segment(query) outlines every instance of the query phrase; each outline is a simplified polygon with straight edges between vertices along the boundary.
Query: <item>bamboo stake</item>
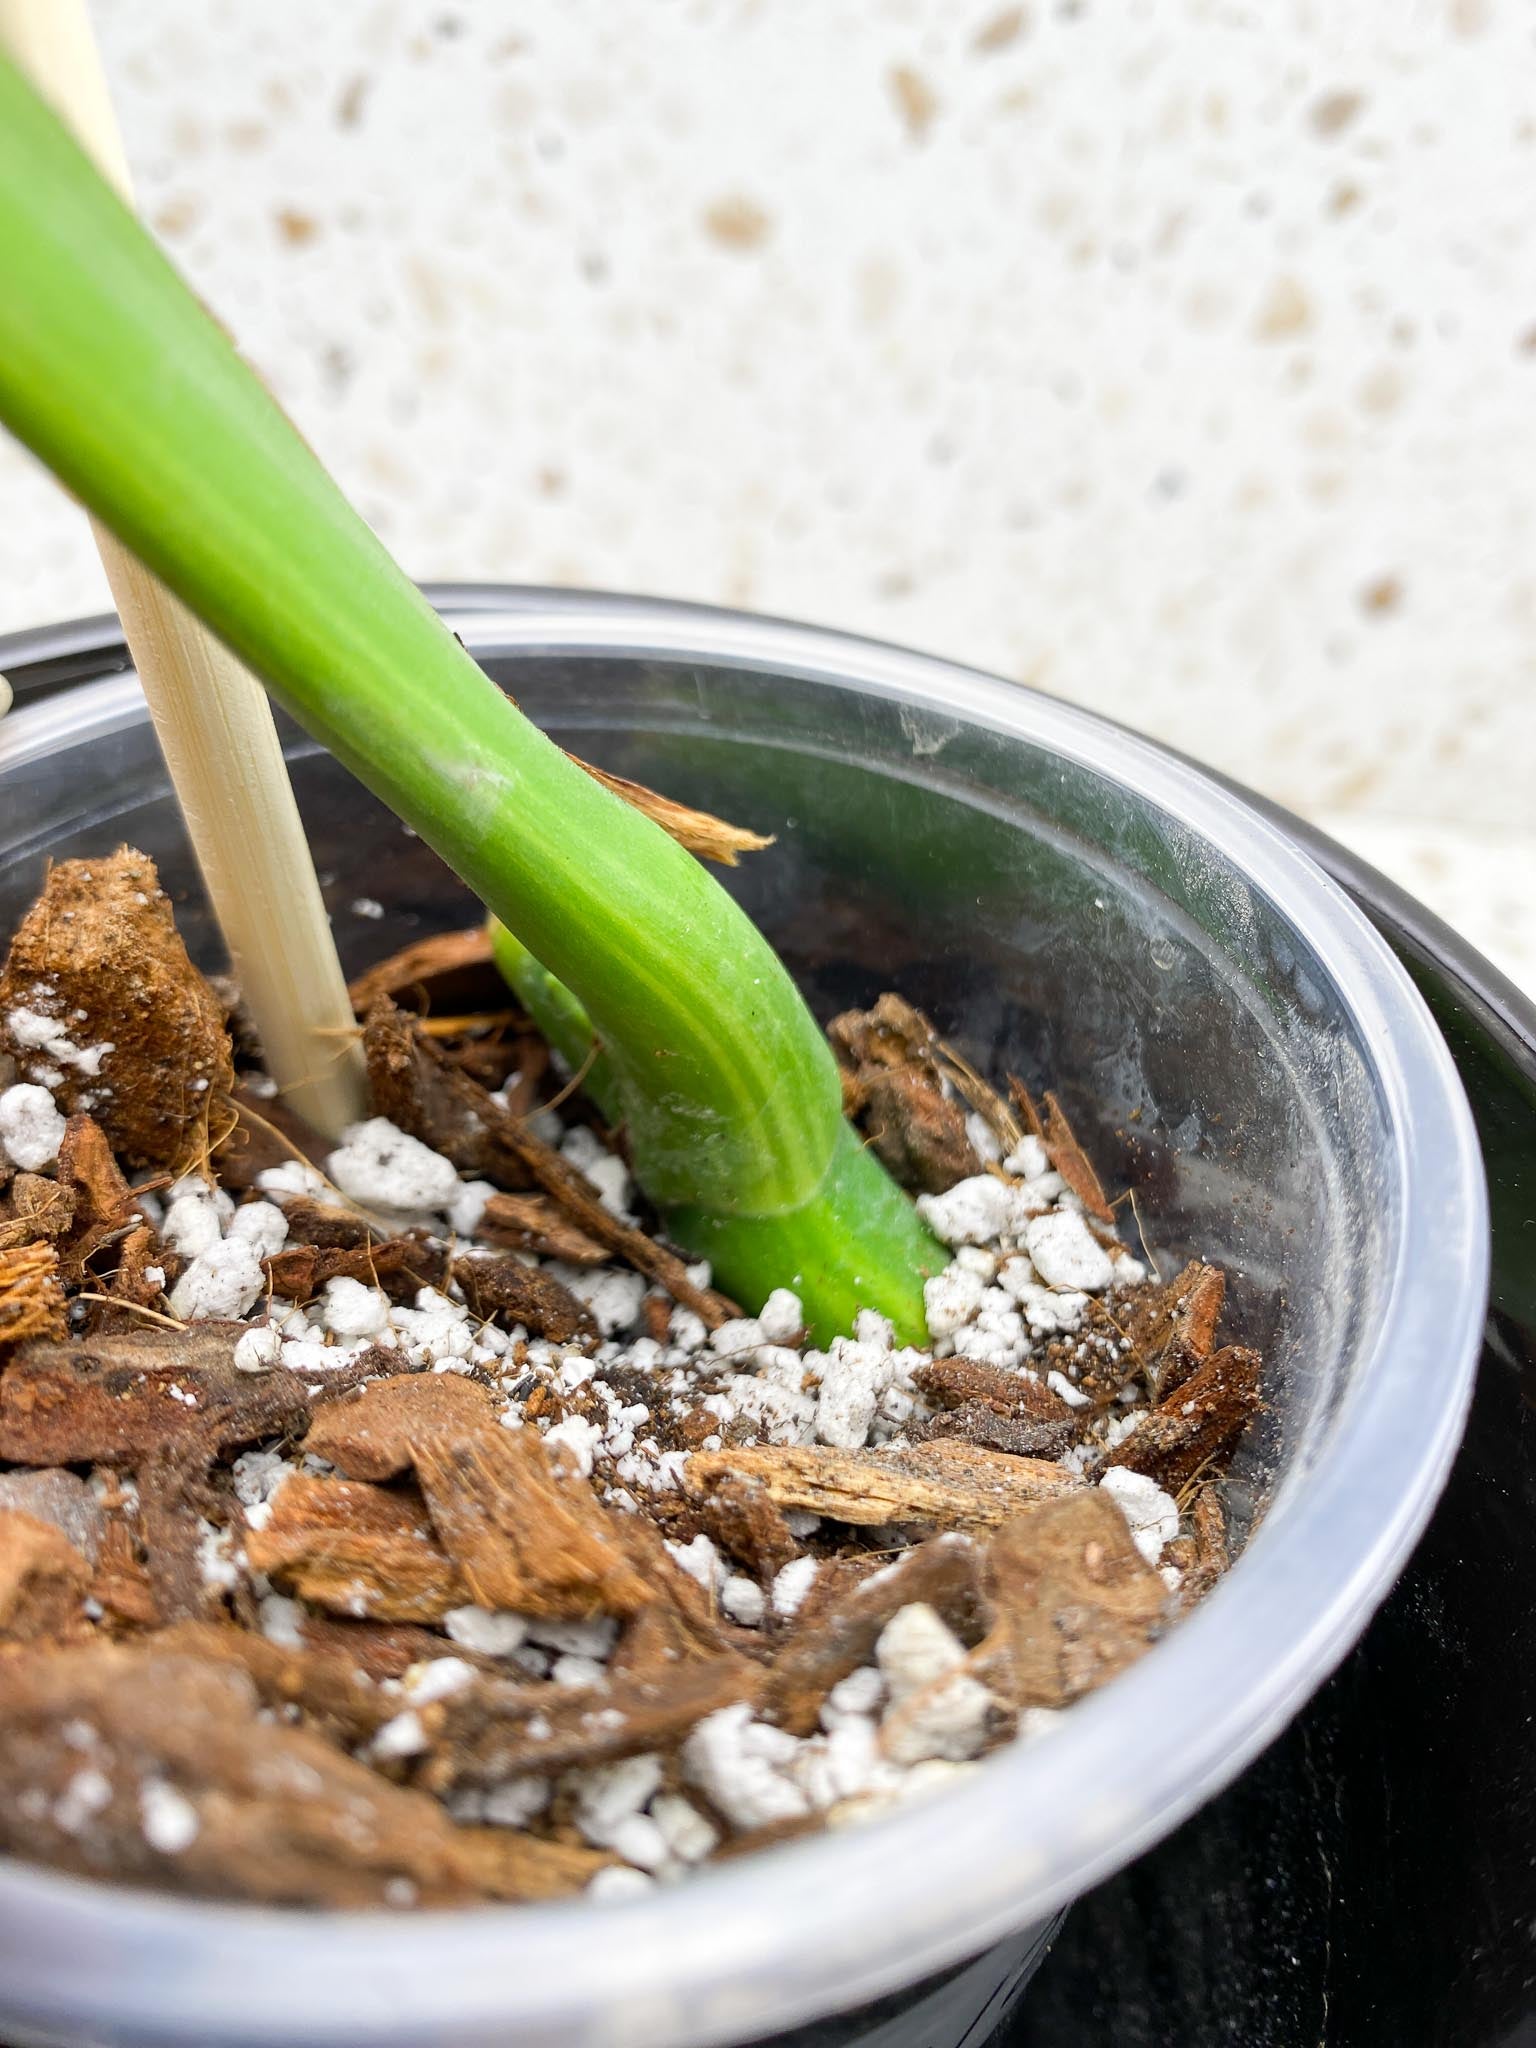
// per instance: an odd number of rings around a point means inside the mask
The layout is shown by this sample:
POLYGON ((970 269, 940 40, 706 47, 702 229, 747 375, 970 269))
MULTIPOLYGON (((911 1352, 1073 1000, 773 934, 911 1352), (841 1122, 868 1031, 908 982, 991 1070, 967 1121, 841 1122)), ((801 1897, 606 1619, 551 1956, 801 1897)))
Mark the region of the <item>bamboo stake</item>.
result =
MULTIPOLYGON (((329 1137, 366 1113, 361 1047, 336 1033, 352 1026, 353 1013, 268 702, 256 679, 107 531, 93 522, 96 542, 213 908, 265 1051, 268 1068, 291 1108, 329 1137)), ((133 201, 129 169, 84 0, 0 0, 0 39, 125 200, 133 201)))

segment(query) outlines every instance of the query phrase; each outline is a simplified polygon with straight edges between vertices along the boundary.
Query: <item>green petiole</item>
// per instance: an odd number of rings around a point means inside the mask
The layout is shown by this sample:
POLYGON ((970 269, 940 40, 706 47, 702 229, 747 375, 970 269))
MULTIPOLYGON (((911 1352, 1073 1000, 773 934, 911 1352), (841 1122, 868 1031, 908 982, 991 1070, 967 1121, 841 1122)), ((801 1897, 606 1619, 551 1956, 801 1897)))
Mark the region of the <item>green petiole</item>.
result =
POLYGON ((862 1305, 882 1309, 908 1341, 923 1335, 921 1282, 946 1256, 843 1120, 835 1062, 772 948, 697 861, 565 758, 478 669, 352 509, 264 388, 148 236, 13 67, 0 59, 0 418, 261 677, 271 694, 432 845, 581 1007, 602 1041, 614 1108, 623 1114, 637 1175, 679 1240, 713 1258, 725 1288, 752 1305, 774 1284, 797 1281, 814 1331, 828 1337, 862 1305))

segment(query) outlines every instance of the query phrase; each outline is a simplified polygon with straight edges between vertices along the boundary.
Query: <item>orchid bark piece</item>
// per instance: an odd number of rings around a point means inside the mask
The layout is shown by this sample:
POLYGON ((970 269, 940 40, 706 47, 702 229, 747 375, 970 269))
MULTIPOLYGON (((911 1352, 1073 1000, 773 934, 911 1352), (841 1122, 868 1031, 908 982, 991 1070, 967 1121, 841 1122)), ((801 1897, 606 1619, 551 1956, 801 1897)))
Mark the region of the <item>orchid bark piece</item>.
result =
POLYGON ((836 1063, 780 960, 732 900, 684 849, 564 756, 473 663, 351 507, 226 336, 13 66, 0 62, 0 239, 7 266, 0 306, 0 418, 263 680, 270 693, 421 835, 579 1001, 602 1039, 639 1178, 681 1242, 711 1258, 736 1298, 760 1301, 775 1284, 795 1285, 819 1335, 846 1327, 859 1306, 883 1309, 905 1339, 923 1334, 921 1282, 946 1256, 843 1119, 836 1063))

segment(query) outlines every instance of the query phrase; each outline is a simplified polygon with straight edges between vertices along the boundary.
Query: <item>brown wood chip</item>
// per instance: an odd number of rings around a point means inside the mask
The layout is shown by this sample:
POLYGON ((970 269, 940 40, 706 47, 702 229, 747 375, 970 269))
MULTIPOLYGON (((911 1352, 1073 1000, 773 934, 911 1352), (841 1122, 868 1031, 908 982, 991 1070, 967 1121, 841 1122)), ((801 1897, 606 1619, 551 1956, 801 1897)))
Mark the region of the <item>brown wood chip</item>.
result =
POLYGON ((1156 1398, 1168 1396, 1211 1354, 1225 1299, 1225 1276, 1220 1268, 1194 1261, 1168 1282, 1139 1287, 1114 1300, 1114 1314, 1121 1329, 1130 1338, 1156 1398))
POLYGON ((199 1444, 206 1461, 221 1451, 302 1430, 310 1409, 303 1385, 285 1371, 255 1377, 235 1370, 232 1356, 242 1325, 202 1322, 181 1331, 149 1330, 96 1336, 69 1343, 36 1342, 19 1349, 0 1382, 0 1458, 31 1466, 95 1462, 132 1469, 157 1452, 199 1444))
POLYGON ((61 1274, 68 1285, 81 1285, 85 1280, 89 1263, 102 1248, 135 1226, 144 1227, 144 1218, 99 1124, 89 1115, 79 1111, 68 1119, 56 1166, 58 1182, 71 1198, 75 1218, 67 1243, 61 1244, 61 1274))
POLYGON ((943 1048, 929 1020, 896 995, 886 993, 869 1012, 848 1011, 833 1019, 826 1033, 843 1069, 846 1112, 859 1118, 870 1146, 898 1183, 917 1192, 938 1193, 981 1170, 981 1162, 967 1135, 965 1105, 945 1092, 940 1056, 943 1048))
POLYGON ((57 1179, 74 1193, 77 1222, 117 1225, 126 1210, 136 1207, 136 1199, 121 1171, 104 1131, 91 1115, 79 1111, 69 1118, 58 1154, 57 1179))
POLYGON ((986 1405, 1000 1415, 1023 1417, 1046 1425, 1072 1421, 1073 1411, 1038 1377, 956 1356, 919 1366, 913 1374, 914 1384, 935 1405, 943 1409, 955 1409, 976 1404, 986 1405))
POLYGON ((308 1447, 349 1473, 383 1479, 413 1465, 442 1547, 456 1564, 474 1600, 486 1606, 559 1618, 633 1614, 655 1597, 626 1555, 618 1525, 583 1481, 569 1479, 553 1468, 537 1430, 502 1428, 487 1391, 459 1375, 422 1375, 379 1380, 315 1418, 308 1447))
POLYGON ((50 1177, 24 1171, 15 1173, 0 1208, 0 1255, 31 1245, 54 1245, 69 1235, 75 1223, 75 1204, 72 1192, 50 1177))
POLYGON ((1056 1095, 1048 1091, 1045 1096, 1046 1114, 1044 1130, 1044 1144, 1050 1163, 1066 1184, 1080 1199, 1088 1213, 1110 1228, 1115 1226, 1115 1215, 1098 1176, 1075 1136, 1069 1121, 1056 1095))
POLYGON ((967 1134, 965 1109, 961 1103, 945 1095, 937 1078, 918 1066, 893 1070, 872 1066, 859 1075, 862 1126, 870 1147, 898 1184, 918 1193, 940 1193, 981 1171, 981 1162, 967 1134))
POLYGON ((798 1736, 811 1733, 831 1688, 871 1659, 881 1630, 900 1608, 919 1601, 933 1607, 967 1640, 975 1640, 985 1625, 986 1610, 981 1595, 982 1550, 968 1538, 948 1534, 908 1550, 834 1601, 806 1612, 800 1625, 770 1666, 762 1697, 762 1711, 798 1736))
POLYGON ((858 1068, 878 1065, 895 1071, 913 1064, 935 1063, 939 1039, 929 1019, 899 996, 891 992, 883 993, 869 1011, 843 1011, 827 1025, 826 1035, 840 1063, 858 1068))
POLYGON ((472 1313, 484 1319, 496 1319, 505 1328, 522 1325, 530 1335, 559 1343, 598 1339, 598 1326, 590 1310, 551 1275, 509 1254, 500 1258, 464 1257, 453 1261, 452 1272, 472 1313))
POLYGON ((1194 1602, 1212 1590, 1229 1569, 1230 1557, 1226 1515, 1218 1484, 1210 1483, 1201 1488, 1190 1509, 1195 1559, 1181 1589, 1186 1602, 1194 1602))
POLYGON ((334 1465, 348 1479, 385 1482, 412 1469, 416 1444, 434 1437, 470 1436, 499 1426, 494 1398, 484 1386, 460 1374, 397 1375, 371 1382, 316 1415, 305 1448, 334 1465))
POLYGON ((777 1506, 801 1508, 861 1527, 909 1523, 959 1531, 995 1527, 1028 1506, 1080 1489, 1084 1483, 1055 1465, 944 1438, 920 1445, 851 1453, 823 1446, 774 1446, 694 1454, 685 1474, 689 1491, 703 1497, 722 1479, 759 1479, 777 1506))
POLYGON ((611 1519, 585 1482, 556 1476, 535 1429, 496 1429, 470 1437, 432 1439, 416 1446, 416 1469, 443 1546, 456 1561, 475 1600, 483 1605, 556 1618, 634 1614, 654 1597, 645 1580, 632 1569, 610 1526, 611 1519))
POLYGON ((391 1784, 313 1731, 264 1718, 257 1692, 244 1672, 206 1658, 143 1646, 95 1645, 75 1650, 16 1652, 8 1662, 0 1700, 0 1847, 74 1871, 213 1896, 329 1909, 405 1903, 451 1907, 491 1897, 539 1897, 579 1889, 607 1859, 594 1853, 532 1844, 524 1855, 483 1829, 459 1831, 425 1794, 391 1784), (88 1766, 106 1788, 106 1799, 83 1806, 68 1794, 88 1766), (66 1727, 91 1731, 83 1749, 64 1739, 66 1727))
POLYGON ((103 1609, 103 1627, 112 1630, 135 1630, 156 1627, 162 1619, 149 1576, 139 1553, 132 1528, 121 1513, 115 1512, 107 1517, 90 1594, 103 1609))
POLYGON ((325 1250, 353 1250, 364 1249, 379 1241, 379 1235, 362 1215, 336 1201, 326 1201, 307 1196, 288 1196, 277 1199, 289 1226, 290 1240, 297 1245, 325 1250))
POLYGON ((549 1196, 538 1194, 517 1195, 499 1192, 489 1198, 475 1234, 485 1240, 508 1248, 525 1250, 581 1267, 607 1264, 610 1249, 570 1220, 549 1196))
POLYGON ((346 1668, 374 1682, 402 1677, 412 1664, 429 1661, 449 1653, 473 1662, 477 1657, 460 1645, 447 1645, 442 1634, 417 1624, 342 1618, 328 1613, 300 1610, 296 1624, 302 1648, 335 1655, 346 1668))
POLYGON ((27 1642, 42 1638, 63 1639, 84 1629, 83 1602, 92 1578, 90 1562, 56 1525, 14 1508, 0 1508, 0 1642, 27 1642))
POLYGON ((1239 1346, 1228 1346, 1214 1353, 1150 1411, 1106 1458, 1106 1467, 1120 1466, 1150 1476, 1175 1495, 1196 1475, 1231 1452, 1243 1430, 1261 1406, 1259 1354, 1239 1346))
POLYGON ((1138 1553, 1123 1514, 1109 1497, 1091 1486, 1004 1525, 987 1548, 986 1587, 995 1612, 994 1626, 977 1658, 978 1672, 1017 1707, 1060 1707, 1108 1680, 1145 1651, 1163 1621, 1168 1597, 1159 1575, 1138 1553))
POLYGON ((161 1243, 153 1227, 141 1224, 122 1239, 115 1248, 116 1268, 103 1289, 120 1308, 101 1301, 89 1304, 85 1329, 92 1337, 144 1330, 147 1319, 133 1312, 137 1308, 155 1308, 180 1274, 182 1261, 161 1243))
MULTIPOLYGON (((399 1709, 399 1700, 359 1677, 356 1665, 343 1651, 279 1645, 252 1631, 216 1623, 182 1622, 154 1636, 154 1650, 194 1655, 202 1660, 239 1669, 248 1676, 263 1704, 272 1707, 295 1707, 325 1731, 349 1743, 365 1741, 399 1709)), ((425 1636, 434 1654, 443 1655, 444 1645, 439 1637, 425 1636)))
POLYGON ((343 1480, 295 1475, 277 1492, 266 1527, 247 1531, 245 1547, 250 1565, 318 1605, 341 1616, 412 1622, 434 1622, 472 1598, 466 1584, 438 1543, 424 1504, 407 1493, 343 1480))
POLYGON ((348 1278, 385 1290, 392 1298, 410 1305, 422 1287, 442 1287, 447 1275, 447 1255, 422 1236, 408 1235, 371 1241, 353 1248, 322 1249, 310 1244, 291 1244, 261 1262, 275 1293, 301 1303, 320 1293, 331 1279, 348 1278))
POLYGON ((931 1441, 936 1438, 953 1438, 1015 1456, 1055 1460, 1074 1443, 1080 1433, 1080 1424, 1070 1416, 1051 1422, 1041 1422, 1024 1416, 1001 1414, 986 1402, 968 1402, 924 1423, 909 1424, 905 1433, 907 1442, 931 1441))
POLYGON ((699 1518, 705 1531, 722 1550, 764 1585, 801 1551, 781 1512, 759 1479, 725 1479, 710 1490, 700 1507, 699 1518))
POLYGON ((223 1515, 208 1480, 208 1465, 212 1454, 208 1440, 190 1432, 186 1444, 171 1443, 138 1460, 135 1467, 140 1500, 139 1512, 146 1567, 158 1614, 165 1621, 201 1618, 220 1610, 222 1594, 204 1578, 201 1543, 203 1520, 223 1515))
POLYGON ((576 1689, 481 1679, 421 1711, 432 1749, 417 1781, 441 1796, 463 1787, 488 1787, 525 1772, 547 1774, 678 1746, 698 1720, 722 1707, 753 1697, 761 1674, 734 1658, 688 1660, 644 1674, 612 1679, 607 1685, 576 1689))
POLYGON ((492 1899, 525 1902, 571 1896, 584 1891, 598 1872, 619 1860, 610 1854, 567 1841, 546 1839, 516 1829, 493 1827, 461 1827, 454 1832, 454 1849, 463 1867, 492 1899))

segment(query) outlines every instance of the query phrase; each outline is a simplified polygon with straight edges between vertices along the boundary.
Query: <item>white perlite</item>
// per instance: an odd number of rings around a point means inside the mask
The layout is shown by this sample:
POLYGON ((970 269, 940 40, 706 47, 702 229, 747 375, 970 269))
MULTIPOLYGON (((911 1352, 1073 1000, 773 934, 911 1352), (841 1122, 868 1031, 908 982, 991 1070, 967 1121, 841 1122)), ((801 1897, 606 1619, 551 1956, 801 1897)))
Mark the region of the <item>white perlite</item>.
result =
POLYGON ((200 1831, 200 1821, 195 1807, 174 1787, 162 1780, 151 1778, 143 1784, 140 1795, 140 1815, 143 1832, 149 1845, 163 1855, 175 1855, 189 1847, 200 1831))
POLYGON ((381 1290, 354 1279, 342 1276, 328 1280, 323 1291, 319 1309, 319 1319, 331 1333, 345 1338, 377 1336, 390 1323, 392 1305, 388 1296, 381 1290))
POLYGON ((763 1590, 755 1581, 743 1575, 733 1575, 727 1579, 720 1594, 721 1609, 728 1618, 743 1626, 756 1627, 763 1621, 766 1609, 766 1602, 763 1590))
POLYGON ((722 1708, 698 1723, 682 1747, 683 1773, 735 1827, 743 1831, 806 1815, 811 1809, 807 1795, 786 1772, 800 1749, 796 1739, 782 1730, 754 1719, 749 1705, 742 1703, 722 1708))
POLYGON ((238 1371, 257 1374, 272 1370, 279 1362, 282 1346, 281 1334, 271 1325, 258 1325, 246 1330, 237 1341, 234 1353, 234 1365, 238 1371))
POLYGON ((1149 1564, 1156 1565, 1166 1544, 1177 1536, 1179 1523, 1178 1509, 1173 1499, 1148 1476, 1120 1467, 1114 1467, 1105 1472, 1100 1482, 1101 1489, 1110 1494, 1124 1515, 1138 1549, 1149 1564))
POLYGON ((462 1184, 452 1164, 381 1116, 347 1127, 340 1147, 327 1158, 326 1169, 336 1187, 355 1200, 371 1206, 405 1214, 439 1212, 455 1199, 462 1184))
POLYGON ((221 1204, 219 1192, 200 1176, 190 1175, 181 1178, 171 1187, 160 1234, 176 1253, 185 1260, 194 1260, 220 1241, 229 1204, 226 1196, 221 1204))
POLYGON ((774 1579, 771 1591, 771 1602, 775 1613, 788 1617, 797 1613, 803 1604, 818 1573, 819 1563, 815 1555, 806 1555, 792 1560, 781 1568, 774 1579))
POLYGON ((12 1164, 21 1171, 40 1172, 55 1161, 65 1133, 66 1120, 45 1088, 31 1083, 19 1083, 0 1092, 0 1146, 12 1164))
POLYGON ((1062 1210, 1032 1219, 1026 1227, 1025 1242, 1036 1271, 1048 1285, 1092 1292, 1109 1286, 1115 1274, 1109 1255, 1091 1233, 1083 1218, 1070 1210, 1062 1210))
POLYGON ((245 1239, 233 1237, 214 1243, 191 1262, 168 1296, 172 1313, 186 1320, 214 1319, 237 1320, 247 1315, 265 1288, 265 1276, 255 1247, 245 1239))
POLYGON ((881 1727, 881 1748, 889 1761, 906 1767, 932 1758, 961 1762, 976 1755, 985 1738, 993 1704, 987 1688, 964 1671, 966 1649, 931 1606, 915 1602, 899 1610, 882 1632, 876 1648, 877 1665, 890 1699, 881 1727))
POLYGON ((492 1610, 475 1605, 465 1605, 449 1611, 444 1618, 444 1625, 451 1640, 478 1654, 495 1657, 508 1656, 522 1645, 527 1633, 527 1622, 524 1616, 509 1612, 492 1610))
POLYGON ((799 1336, 803 1322, 803 1307, 799 1296, 787 1288, 777 1288, 771 1292, 757 1319, 765 1341, 777 1345, 789 1345, 799 1336))
POLYGON ((966 1652, 963 1645, 929 1604, 915 1602, 899 1609, 881 1633, 876 1648, 877 1668, 892 1703, 899 1704, 915 1693, 920 1692, 963 1664, 966 1652))
POLYGON ((930 1334, 935 1340, 952 1338, 975 1318, 988 1288, 979 1274, 957 1261, 943 1272, 927 1281, 924 1288, 926 1317, 930 1334))
POLYGON ((98 1768, 87 1766, 74 1774, 53 1807, 53 1818, 56 1825, 67 1834, 79 1835, 94 1816, 111 1802, 112 1790, 110 1781, 98 1768))
MULTIPOLYGON (((20 1006, 10 1010, 5 1020, 8 1034, 15 1045, 22 1050, 41 1050, 57 1065, 74 1067, 83 1077, 94 1079, 100 1077, 103 1058, 116 1049, 110 1041, 81 1047, 64 1031, 58 1018, 20 1006)), ((77 1017, 83 1018, 85 1013, 77 1011, 77 1017)))
POLYGON ((993 1243, 1007 1232, 1015 1217, 1014 1189, 1005 1181, 986 1173, 962 1181, 940 1195, 919 1195, 916 1207, 938 1237, 949 1246, 993 1243))
POLYGON ((271 1257, 281 1250, 288 1239, 288 1226, 284 1213, 275 1205, 265 1201, 254 1201, 237 1208, 228 1225, 227 1237, 249 1243, 259 1258, 271 1257))
POLYGON ((660 1755, 642 1754, 571 1774, 576 1793, 575 1824, 586 1840, 595 1847, 612 1849, 627 1862, 652 1872, 665 1863, 669 1855, 666 1840, 657 1824, 643 1812, 661 1784, 665 1762, 660 1755))

